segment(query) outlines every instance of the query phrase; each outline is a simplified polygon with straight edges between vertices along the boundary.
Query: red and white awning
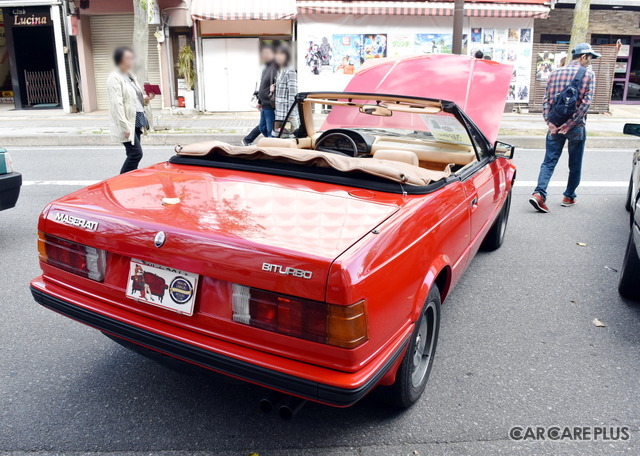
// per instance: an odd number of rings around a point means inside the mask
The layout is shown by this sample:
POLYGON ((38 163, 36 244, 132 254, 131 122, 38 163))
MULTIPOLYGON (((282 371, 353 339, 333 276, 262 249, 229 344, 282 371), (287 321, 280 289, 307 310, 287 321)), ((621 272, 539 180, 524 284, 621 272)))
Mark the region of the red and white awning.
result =
MULTIPOLYGON (((454 2, 411 2, 379 1, 336 1, 314 0, 312 1, 298 1, 298 14, 339 14, 362 15, 402 15, 425 16, 453 16, 454 2)), ((527 3, 465 3, 465 16, 473 17, 528 18, 547 18, 550 8, 541 4, 527 3)))
POLYGON ((193 0, 191 7, 191 14, 194 20, 290 20, 294 18, 296 14, 296 0, 193 0))

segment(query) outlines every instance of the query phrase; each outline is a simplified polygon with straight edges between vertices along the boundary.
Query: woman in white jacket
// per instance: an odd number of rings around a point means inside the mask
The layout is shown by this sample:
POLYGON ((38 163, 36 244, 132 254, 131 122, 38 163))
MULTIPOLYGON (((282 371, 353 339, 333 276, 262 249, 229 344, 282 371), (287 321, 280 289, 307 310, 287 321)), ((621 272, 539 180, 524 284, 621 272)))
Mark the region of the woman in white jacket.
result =
POLYGON ((107 80, 107 88, 110 101, 110 113, 112 124, 112 132, 119 142, 123 142, 126 152, 126 158, 120 172, 123 173, 137 169, 139 163, 143 155, 142 148, 140 142, 141 134, 149 128, 149 122, 144 108, 154 96, 153 92, 148 95, 144 93, 132 72, 134 65, 134 54, 131 48, 123 46, 116 49, 113 56, 116 67, 107 80))

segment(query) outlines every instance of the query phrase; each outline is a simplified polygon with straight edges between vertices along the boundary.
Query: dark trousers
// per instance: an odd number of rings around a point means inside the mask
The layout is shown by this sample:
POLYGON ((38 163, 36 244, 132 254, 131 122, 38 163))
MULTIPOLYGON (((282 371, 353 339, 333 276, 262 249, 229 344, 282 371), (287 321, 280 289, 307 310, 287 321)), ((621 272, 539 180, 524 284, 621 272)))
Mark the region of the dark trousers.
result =
POLYGON ((252 144, 257 138, 261 133, 259 124, 258 126, 254 127, 248 135, 244 137, 244 141, 248 144, 252 144))
POLYGON ((576 198, 575 192, 580 183, 581 177, 581 170, 585 146, 586 134, 584 125, 577 125, 565 134, 557 134, 553 135, 547 132, 545 157, 540 169, 537 186, 534 192, 541 194, 545 200, 547 196, 547 188, 566 142, 568 142, 568 155, 569 175, 567 185, 564 196, 571 198, 576 198))
POLYGON ((273 127, 274 129, 275 114, 275 110, 271 109, 261 108, 260 122, 259 127, 261 132, 264 137, 272 137, 273 127))
POLYGON ((143 152, 140 141, 142 129, 137 127, 135 129, 135 143, 127 142, 123 142, 126 152, 126 158, 122 167, 120 173, 121 174, 137 169, 138 165, 141 160, 143 156, 143 152))

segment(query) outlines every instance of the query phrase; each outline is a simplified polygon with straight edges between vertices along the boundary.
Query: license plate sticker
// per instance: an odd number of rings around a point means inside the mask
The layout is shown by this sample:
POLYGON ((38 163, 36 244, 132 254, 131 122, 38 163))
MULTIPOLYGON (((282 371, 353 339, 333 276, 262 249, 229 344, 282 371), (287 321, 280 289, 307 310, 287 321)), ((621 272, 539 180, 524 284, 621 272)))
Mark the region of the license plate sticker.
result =
POLYGON ((126 296, 137 301, 163 308, 187 315, 193 315, 196 297, 199 275, 163 266, 136 260, 131 260, 127 283, 126 296))

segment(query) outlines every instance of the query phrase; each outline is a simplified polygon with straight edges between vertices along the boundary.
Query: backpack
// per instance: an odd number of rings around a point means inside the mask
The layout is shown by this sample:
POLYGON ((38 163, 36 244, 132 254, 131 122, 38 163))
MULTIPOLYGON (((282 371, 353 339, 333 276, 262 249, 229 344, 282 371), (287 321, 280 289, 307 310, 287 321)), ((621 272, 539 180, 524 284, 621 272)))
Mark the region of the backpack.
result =
POLYGON ((580 87, 586 71, 586 67, 580 67, 575 77, 569 85, 561 92, 557 94, 552 105, 547 118, 547 121, 558 127, 562 126, 567 121, 572 118, 577 110, 577 104, 579 95, 580 87))

